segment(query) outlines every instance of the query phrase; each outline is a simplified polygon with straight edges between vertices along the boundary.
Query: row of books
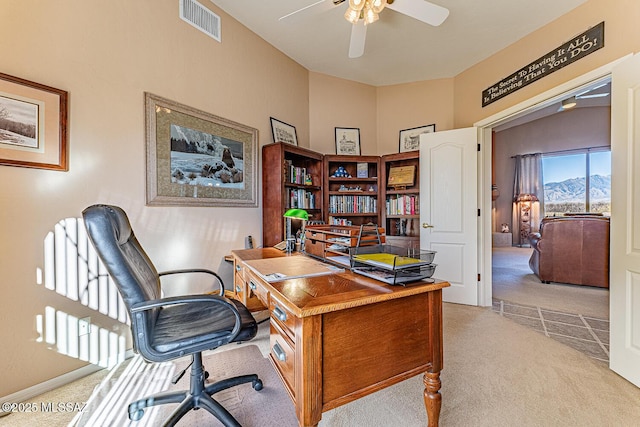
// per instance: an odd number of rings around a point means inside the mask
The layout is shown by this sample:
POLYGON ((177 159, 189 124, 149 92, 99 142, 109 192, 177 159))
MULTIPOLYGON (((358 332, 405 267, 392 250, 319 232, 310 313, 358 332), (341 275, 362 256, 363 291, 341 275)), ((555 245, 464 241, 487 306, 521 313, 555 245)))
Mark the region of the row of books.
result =
POLYGON ((328 206, 329 213, 370 213, 377 214, 377 198, 373 196, 353 195, 333 195, 329 197, 329 208, 328 206))
POLYGON ((305 191, 304 189, 291 189, 289 193, 289 208, 310 209, 316 209, 316 199, 313 193, 309 191, 305 191))
POLYGON ((307 174, 306 168, 294 166, 290 160, 285 160, 284 171, 285 181, 291 183, 305 185, 303 184, 311 185, 311 176, 307 174))
POLYGON ((398 195, 396 196, 390 196, 386 201, 386 215, 419 215, 419 195, 398 195))

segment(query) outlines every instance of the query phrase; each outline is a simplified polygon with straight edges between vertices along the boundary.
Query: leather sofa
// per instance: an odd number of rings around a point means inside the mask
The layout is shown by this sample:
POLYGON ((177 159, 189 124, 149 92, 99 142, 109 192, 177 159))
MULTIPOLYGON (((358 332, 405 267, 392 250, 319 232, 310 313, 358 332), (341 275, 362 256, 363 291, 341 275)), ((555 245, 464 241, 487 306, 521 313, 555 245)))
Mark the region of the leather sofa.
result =
POLYGON ((598 216, 574 215, 563 217, 547 217, 542 220, 539 233, 530 233, 529 240, 533 249, 529 264, 531 269, 543 283, 555 282, 609 288, 609 259, 610 221, 609 217, 598 216))

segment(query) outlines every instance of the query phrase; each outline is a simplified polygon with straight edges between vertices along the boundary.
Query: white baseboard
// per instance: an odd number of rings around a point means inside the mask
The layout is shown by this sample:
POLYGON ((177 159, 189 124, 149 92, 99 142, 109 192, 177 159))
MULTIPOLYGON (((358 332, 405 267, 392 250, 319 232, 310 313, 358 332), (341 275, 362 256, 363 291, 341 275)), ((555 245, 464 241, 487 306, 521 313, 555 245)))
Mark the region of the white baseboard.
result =
MULTIPOLYGON (((75 381, 105 368, 95 365, 90 364, 83 367, 30 387, 9 395, 0 397, 0 403, 20 403, 75 381)), ((131 358, 134 354, 132 350, 127 350, 125 353, 125 359, 131 358)), ((8 412, 4 412, 0 407, 0 417, 8 414, 8 412)))

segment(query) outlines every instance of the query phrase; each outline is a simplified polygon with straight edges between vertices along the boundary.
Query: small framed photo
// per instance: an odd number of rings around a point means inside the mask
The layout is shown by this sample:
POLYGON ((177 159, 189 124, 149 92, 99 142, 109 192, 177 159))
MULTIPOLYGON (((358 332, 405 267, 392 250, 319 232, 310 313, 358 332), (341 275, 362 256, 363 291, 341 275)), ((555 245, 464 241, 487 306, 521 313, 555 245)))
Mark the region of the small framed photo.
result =
POLYGON ((67 124, 68 92, 20 78, 0 73, 0 165, 34 168, 62 171, 68 171, 67 140, 67 124))
POLYGON ((342 128, 336 127, 335 130, 336 152, 337 155, 360 155, 360 137, 359 128, 342 128))
POLYGON ((279 142, 283 142, 288 143, 294 145, 298 145, 296 128, 293 126, 272 117, 270 118, 271 124, 272 134, 274 143, 279 142))
POLYGON ((399 135, 399 153, 405 152, 414 151, 419 149, 419 139, 421 134, 430 133, 435 132, 435 124, 427 125, 408 129, 400 130, 399 135))

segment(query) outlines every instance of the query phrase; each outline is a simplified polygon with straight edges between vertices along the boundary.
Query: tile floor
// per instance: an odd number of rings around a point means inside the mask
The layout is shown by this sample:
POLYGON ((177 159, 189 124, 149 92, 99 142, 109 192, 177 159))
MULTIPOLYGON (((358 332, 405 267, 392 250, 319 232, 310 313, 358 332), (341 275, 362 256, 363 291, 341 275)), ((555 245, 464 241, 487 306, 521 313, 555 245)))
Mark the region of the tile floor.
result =
POLYGON ((494 299, 492 309, 495 312, 518 323, 531 328, 547 336, 586 354, 590 357, 608 364, 609 360, 609 321, 605 319, 599 319, 588 317, 578 314, 557 312, 538 307, 519 305, 504 301, 494 299))

